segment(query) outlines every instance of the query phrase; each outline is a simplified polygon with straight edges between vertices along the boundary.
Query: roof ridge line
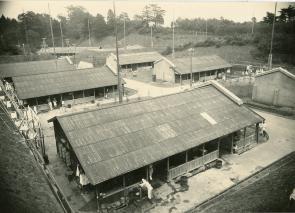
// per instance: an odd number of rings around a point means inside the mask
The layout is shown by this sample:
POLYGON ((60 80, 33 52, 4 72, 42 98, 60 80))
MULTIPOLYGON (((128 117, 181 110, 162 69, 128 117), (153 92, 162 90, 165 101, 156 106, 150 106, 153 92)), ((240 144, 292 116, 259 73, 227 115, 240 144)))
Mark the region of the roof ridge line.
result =
POLYGON ((219 83, 218 82, 214 80, 210 80, 213 86, 225 95, 230 99, 240 106, 241 105, 243 104, 243 101, 233 93, 227 89, 219 83))
POLYGON ((295 79, 295 75, 287 70, 281 67, 278 67, 274 68, 270 70, 268 70, 264 72, 258 74, 254 77, 258 77, 269 74, 276 72, 280 72, 293 79, 295 79))
POLYGON ((168 94, 151 98, 141 100, 137 101, 133 101, 126 103, 119 104, 111 106, 107 106, 100 108, 90 109, 86 111, 75 112, 63 115, 57 116, 55 116, 48 120, 48 122, 52 122, 54 119, 77 115, 80 114, 91 112, 105 109, 117 107, 125 105, 133 104, 134 103, 138 103, 146 101, 153 99, 158 99, 158 98, 170 96, 178 94, 190 92, 191 90, 200 88, 211 85, 213 86, 219 91, 225 95, 230 99, 240 106, 241 105, 243 104, 243 101, 234 94, 217 82, 218 81, 213 80, 209 80, 201 84, 193 86, 193 88, 182 91, 176 93, 168 94))
POLYGON ((78 71, 82 72, 89 71, 102 68, 108 68, 108 71, 112 71, 105 65, 102 65, 104 66, 89 68, 79 69, 73 68, 75 69, 65 70, 61 70, 54 72, 40 73, 25 75, 14 76, 11 78, 17 78, 22 77, 42 75, 51 74, 53 75, 59 73, 64 73, 77 72, 75 71, 80 72, 78 71))
MULTIPOLYGON (((182 93, 186 93, 191 91, 191 90, 207 86, 209 86, 211 83, 208 81, 196 86, 195 86, 191 89, 187 89, 183 91, 178 92, 164 95, 146 99, 133 101, 126 103, 119 104, 111 106, 107 106, 100 108, 90 109, 86 111, 83 111, 75 112, 63 115, 57 116, 55 116, 48 120, 48 122, 52 122, 55 118, 61 118, 76 115, 90 112, 95 111, 102 110, 104 109, 117 107, 125 105, 147 101, 153 99, 158 99, 158 98, 170 96, 182 93)), ((118 102, 113 102, 116 103, 118 102)))

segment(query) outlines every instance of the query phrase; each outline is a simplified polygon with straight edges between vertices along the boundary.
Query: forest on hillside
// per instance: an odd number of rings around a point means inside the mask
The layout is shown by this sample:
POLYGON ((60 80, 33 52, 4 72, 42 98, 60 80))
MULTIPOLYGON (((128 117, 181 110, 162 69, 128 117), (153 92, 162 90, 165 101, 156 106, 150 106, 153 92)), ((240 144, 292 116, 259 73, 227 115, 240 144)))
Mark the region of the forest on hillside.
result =
MULTIPOLYGON (((39 13, 29 11, 19 14, 17 19, 12 19, 2 15, 0 18, 0 55, 13 55, 33 53, 41 48, 42 38, 46 38, 47 45, 51 47, 53 43, 51 36, 50 21, 52 22, 52 29, 55 46, 70 45, 78 45, 88 39, 90 33, 92 40, 100 40, 106 37, 114 34, 114 30, 115 16, 112 10, 108 10, 106 19, 103 15, 98 13, 94 16, 81 6, 69 6, 67 9, 67 16, 60 16, 50 19, 49 14, 39 13), (69 42, 64 42, 67 38, 69 42)), ((203 34, 207 32, 208 37, 206 41, 194 44, 190 43, 185 44, 177 49, 188 48, 192 46, 214 46, 218 47, 224 45, 254 45, 257 50, 252 53, 255 57, 267 60, 270 48, 271 30, 274 17, 274 13, 267 12, 262 21, 257 22, 255 17, 247 22, 240 23, 229 20, 222 17, 218 19, 205 19, 201 18, 189 19, 177 18, 175 22, 171 23, 171 27, 163 27, 165 14, 165 10, 155 4, 149 4, 144 7, 140 13, 131 18, 125 11, 117 15, 117 22, 119 37, 122 38, 123 34, 123 27, 125 22, 126 32, 127 35, 132 33, 145 34, 150 33, 150 27, 153 27, 154 33, 158 36, 171 34, 174 26, 176 33, 187 34, 203 34)), ((275 19, 275 29, 273 51, 274 56, 284 62, 295 63, 295 7, 290 6, 277 12, 275 19)), ((171 52, 171 47, 167 47, 167 53, 171 52)))

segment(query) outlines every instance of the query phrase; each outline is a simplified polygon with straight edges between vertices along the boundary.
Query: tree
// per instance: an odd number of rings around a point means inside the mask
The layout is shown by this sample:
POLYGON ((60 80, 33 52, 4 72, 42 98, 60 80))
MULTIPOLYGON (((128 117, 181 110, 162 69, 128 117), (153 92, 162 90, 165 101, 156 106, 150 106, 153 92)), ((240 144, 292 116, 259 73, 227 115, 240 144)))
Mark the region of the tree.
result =
POLYGON ((166 11, 162 9, 156 4, 148 4, 150 5, 146 5, 141 12, 141 15, 135 15, 133 20, 140 21, 144 24, 144 26, 148 27, 150 23, 153 23, 154 26, 157 27, 160 25, 164 24, 164 16, 166 11))
POLYGON ((295 21, 295 8, 293 6, 289 5, 288 8, 285 8, 281 9, 279 19, 279 21, 284 22, 290 22, 295 21))
POLYGON ((95 18, 93 18, 91 22, 92 22, 92 30, 94 37, 98 39, 108 35, 109 31, 107 30, 109 29, 106 23, 104 18, 101 14, 97 14, 95 18))
POLYGON ((131 21, 130 20, 129 15, 128 17, 128 13, 124 12, 122 12, 119 16, 119 18, 118 16, 119 21, 123 22, 125 20, 127 22, 131 21))
POLYGON ((151 12, 152 16, 152 20, 150 21, 154 22, 154 26, 156 27, 160 25, 164 24, 164 16, 166 11, 162 9, 158 5, 154 4, 150 4, 151 12))
MULTIPOLYGON (((267 12, 266 16, 264 17, 263 18, 263 22, 265 23, 269 23, 269 24, 273 23, 274 15, 274 13, 267 12)), ((276 20, 277 22, 278 18, 276 15, 276 20)))
POLYGON ((68 21, 66 26, 67 36, 69 36, 75 39, 77 39, 86 38, 88 35, 88 20, 91 16, 92 17, 83 7, 79 6, 69 6, 68 8, 67 6, 68 14, 68 21))
POLYGON ((107 24, 111 27, 113 28, 114 27, 115 19, 115 15, 113 11, 114 10, 109 9, 107 15, 107 24))
POLYGON ((146 5, 143 9, 141 13, 141 18, 145 26, 148 27, 149 24, 152 20, 151 10, 150 6, 146 5))

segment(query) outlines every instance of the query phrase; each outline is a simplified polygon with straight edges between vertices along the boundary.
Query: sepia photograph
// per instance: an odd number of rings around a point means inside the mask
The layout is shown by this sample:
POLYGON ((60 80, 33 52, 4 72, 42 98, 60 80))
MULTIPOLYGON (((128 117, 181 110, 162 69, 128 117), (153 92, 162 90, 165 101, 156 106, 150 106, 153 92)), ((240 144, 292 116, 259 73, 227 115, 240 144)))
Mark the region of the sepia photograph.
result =
POLYGON ((0 213, 194 213, 295 212, 295 1, 255 0, 207 0, 0 0, 0 213))

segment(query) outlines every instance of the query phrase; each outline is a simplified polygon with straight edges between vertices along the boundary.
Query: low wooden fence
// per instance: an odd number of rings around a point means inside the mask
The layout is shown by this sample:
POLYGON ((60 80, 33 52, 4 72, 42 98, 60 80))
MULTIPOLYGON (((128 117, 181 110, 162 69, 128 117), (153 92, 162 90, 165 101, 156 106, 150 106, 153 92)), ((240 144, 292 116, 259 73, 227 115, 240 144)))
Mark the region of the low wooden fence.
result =
POLYGON ((191 161, 185 163, 174 168, 168 170, 168 180, 174 179, 175 178, 184 174, 200 167, 206 164, 215 160, 219 157, 219 150, 215 150, 215 151, 209 153, 201 157, 195 159, 191 161))

